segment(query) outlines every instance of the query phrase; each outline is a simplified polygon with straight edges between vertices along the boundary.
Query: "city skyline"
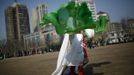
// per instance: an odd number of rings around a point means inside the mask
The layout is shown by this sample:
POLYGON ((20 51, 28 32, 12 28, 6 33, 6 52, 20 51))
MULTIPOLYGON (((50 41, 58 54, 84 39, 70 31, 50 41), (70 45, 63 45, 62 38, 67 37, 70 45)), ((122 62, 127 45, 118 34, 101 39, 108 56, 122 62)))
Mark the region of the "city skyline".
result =
MULTIPOLYGON (((110 16, 111 21, 114 22, 119 22, 121 18, 134 18, 134 14, 133 16, 134 10, 133 5, 134 1, 132 0, 117 0, 119 1, 115 0, 110 1, 106 0, 94 0, 94 1, 96 5, 97 12, 101 11, 108 12, 110 16)), ((18 3, 24 4, 28 7, 30 22, 31 27, 33 25, 31 25, 32 9, 34 8, 39 4, 47 4, 48 6, 48 12, 51 12, 57 9, 57 7, 58 9, 60 5, 63 4, 67 3, 70 0, 18 0, 18 3)), ((13 4, 14 0, 10 0, 6 1, 7 0, 1 0, 0 3, 1 3, 0 6, 0 16, 1 14, 0 22, 1 26, 0 24, 0 39, 6 38, 5 22, 4 13, 5 9, 9 6, 13 4)))

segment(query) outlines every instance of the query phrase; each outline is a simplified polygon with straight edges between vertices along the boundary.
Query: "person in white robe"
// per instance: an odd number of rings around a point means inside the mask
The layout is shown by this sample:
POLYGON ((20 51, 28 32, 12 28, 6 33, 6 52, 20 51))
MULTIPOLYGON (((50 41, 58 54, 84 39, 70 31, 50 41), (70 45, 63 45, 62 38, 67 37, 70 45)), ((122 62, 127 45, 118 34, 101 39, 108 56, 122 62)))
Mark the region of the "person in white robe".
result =
MULTIPOLYGON (((66 65, 67 66, 77 66, 77 67, 82 64, 83 64, 84 60, 84 56, 83 45, 82 41, 83 37, 83 34, 79 33, 71 35, 70 36, 67 32, 64 36, 63 42, 59 53, 57 64, 56 70, 51 74, 54 75, 62 75, 63 71, 66 65)), ((87 35, 89 38, 93 36, 94 35, 90 35, 93 34, 90 29, 86 29, 85 31, 87 35)))

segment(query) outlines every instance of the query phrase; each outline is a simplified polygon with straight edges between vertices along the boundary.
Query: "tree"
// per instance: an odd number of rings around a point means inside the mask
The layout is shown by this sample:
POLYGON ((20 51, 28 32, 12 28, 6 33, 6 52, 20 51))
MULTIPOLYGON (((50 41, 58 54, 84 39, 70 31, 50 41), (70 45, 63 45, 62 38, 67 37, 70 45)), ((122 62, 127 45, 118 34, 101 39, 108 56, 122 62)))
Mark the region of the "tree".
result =
POLYGON ((1 56, 3 60, 5 57, 5 51, 4 53, 6 45, 6 40, 4 39, 2 40, 0 40, 0 58, 1 56))

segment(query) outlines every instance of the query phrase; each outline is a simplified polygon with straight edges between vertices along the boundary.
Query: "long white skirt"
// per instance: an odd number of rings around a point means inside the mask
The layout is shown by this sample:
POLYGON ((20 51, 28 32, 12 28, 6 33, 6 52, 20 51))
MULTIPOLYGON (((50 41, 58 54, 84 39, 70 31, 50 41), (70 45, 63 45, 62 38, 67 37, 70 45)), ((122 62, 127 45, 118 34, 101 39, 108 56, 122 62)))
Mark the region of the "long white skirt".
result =
POLYGON ((83 46, 82 48, 83 44, 82 46, 82 41, 83 35, 81 34, 76 34, 69 36, 69 34, 65 34, 63 42, 59 53, 57 64, 56 70, 51 74, 54 75, 61 75, 62 71, 63 71, 63 67, 64 65, 71 66, 77 66, 83 63, 84 57, 83 46))

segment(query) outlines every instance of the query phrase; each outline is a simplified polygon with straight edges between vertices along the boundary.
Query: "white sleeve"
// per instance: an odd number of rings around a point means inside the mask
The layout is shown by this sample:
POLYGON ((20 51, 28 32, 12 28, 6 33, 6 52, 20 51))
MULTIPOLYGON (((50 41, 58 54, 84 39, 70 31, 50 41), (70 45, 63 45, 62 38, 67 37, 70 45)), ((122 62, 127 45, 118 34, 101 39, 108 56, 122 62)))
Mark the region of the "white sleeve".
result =
POLYGON ((95 35, 94 30, 95 29, 85 29, 85 32, 88 37, 89 38, 90 38, 94 37, 94 33, 95 35))

